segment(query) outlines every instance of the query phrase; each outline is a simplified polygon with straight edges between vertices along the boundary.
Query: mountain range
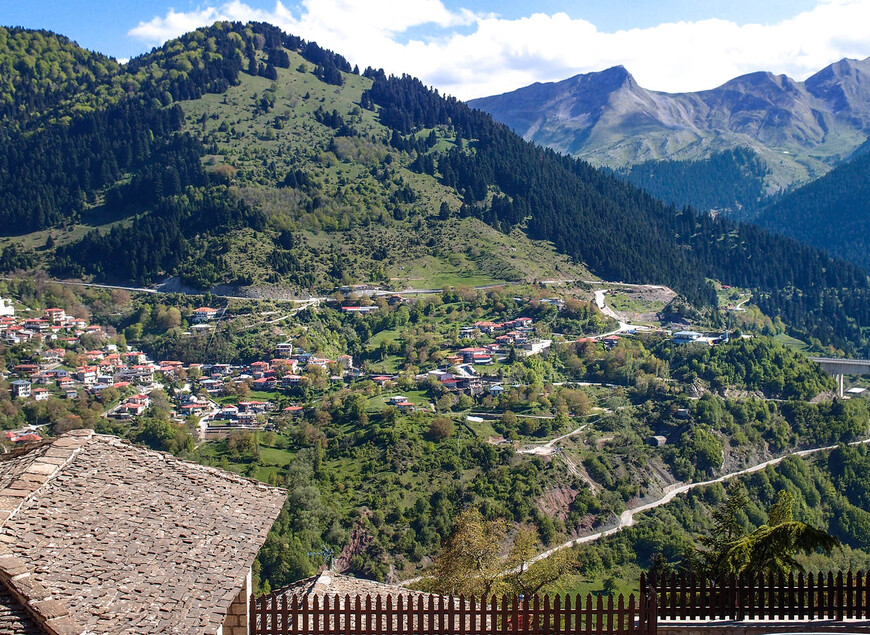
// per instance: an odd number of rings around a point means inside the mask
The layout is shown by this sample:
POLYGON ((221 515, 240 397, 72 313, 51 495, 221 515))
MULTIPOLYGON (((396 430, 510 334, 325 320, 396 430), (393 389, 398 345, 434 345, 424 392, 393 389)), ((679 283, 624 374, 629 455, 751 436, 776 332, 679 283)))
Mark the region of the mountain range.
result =
POLYGON ((802 82, 767 72, 755 72, 731 80, 712 90, 671 94, 643 89, 622 65, 552 83, 537 83, 500 95, 471 100, 468 104, 489 113, 525 138, 564 153, 617 169, 655 160, 699 160, 733 148, 747 148, 758 154, 769 169, 764 179, 768 193, 817 178, 850 155, 867 140, 870 123, 870 58, 863 60, 844 59, 825 68, 802 82))
MULTIPOLYGON (((168 278, 198 290, 226 284, 240 291, 319 292, 357 281, 420 287, 521 280, 601 278, 668 285, 698 307, 715 307, 718 299, 711 280, 752 290, 754 301, 766 315, 779 317, 796 337, 851 352, 870 355, 870 281, 863 269, 754 226, 671 206, 593 166, 528 142, 481 111, 441 95, 410 76, 387 76, 382 70, 353 68, 342 56, 264 23, 221 23, 191 32, 122 65, 50 32, 0 27, 0 271, 44 269, 55 276, 147 284, 168 278)), ((617 70, 610 79, 624 84, 627 73, 617 70)))

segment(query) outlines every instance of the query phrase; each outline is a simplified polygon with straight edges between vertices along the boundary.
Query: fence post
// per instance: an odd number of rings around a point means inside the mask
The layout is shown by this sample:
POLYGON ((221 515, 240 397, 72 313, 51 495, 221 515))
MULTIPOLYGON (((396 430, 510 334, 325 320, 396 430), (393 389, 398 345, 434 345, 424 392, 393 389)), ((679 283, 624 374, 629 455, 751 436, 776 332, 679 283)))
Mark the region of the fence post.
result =
POLYGON ((554 598, 553 607, 553 633, 563 633, 564 631, 562 625, 562 612, 561 597, 558 593, 554 598))
POLYGON ((839 622, 843 620, 843 576, 842 571, 839 571, 836 577, 836 595, 835 599, 836 607, 836 618, 839 622))
POLYGON ((854 618, 854 601, 853 597, 854 591, 854 583, 851 569, 847 572, 846 585, 846 618, 854 618))
POLYGON ((252 592, 249 602, 249 628, 251 633, 255 634, 260 632, 257 621, 257 600, 256 595, 252 592))
POLYGON ((304 596, 300 598, 294 594, 291 604, 292 613, 288 613, 287 600, 287 594, 283 595, 280 610, 280 629, 287 633, 305 633, 307 629, 307 612, 308 598, 304 596))
POLYGON ((798 619, 803 619, 806 613, 805 592, 805 580, 803 572, 799 572, 797 582, 798 609, 797 614, 798 619))

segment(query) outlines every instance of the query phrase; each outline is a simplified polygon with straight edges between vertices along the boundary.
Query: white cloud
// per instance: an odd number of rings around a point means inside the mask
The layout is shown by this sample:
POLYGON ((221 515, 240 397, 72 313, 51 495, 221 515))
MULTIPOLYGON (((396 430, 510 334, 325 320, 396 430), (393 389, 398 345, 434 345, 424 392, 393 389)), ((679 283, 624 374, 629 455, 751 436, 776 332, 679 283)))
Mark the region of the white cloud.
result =
POLYGON ((550 15, 538 13, 517 20, 447 9, 440 0, 303 0, 301 10, 295 14, 278 1, 272 10, 258 9, 237 0, 188 12, 171 11, 131 29, 128 35, 154 45, 192 29, 219 20, 262 20, 339 52, 361 66, 381 67, 392 73, 410 73, 448 93, 467 98, 503 92, 538 81, 552 81, 622 63, 645 88, 676 92, 711 88, 741 74, 757 70, 768 70, 800 79, 841 58, 870 56, 870 0, 820 0, 815 8, 778 23, 766 25, 736 23, 719 19, 661 24, 654 27, 602 33, 592 23, 560 13, 550 15), (406 38, 409 28, 432 27, 433 36, 406 38))

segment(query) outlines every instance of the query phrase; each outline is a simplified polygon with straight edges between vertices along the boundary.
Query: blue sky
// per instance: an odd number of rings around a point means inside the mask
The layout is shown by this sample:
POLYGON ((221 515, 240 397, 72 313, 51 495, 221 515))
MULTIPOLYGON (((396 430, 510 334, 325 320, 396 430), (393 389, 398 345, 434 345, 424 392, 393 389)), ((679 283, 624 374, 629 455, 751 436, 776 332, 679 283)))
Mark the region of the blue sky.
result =
POLYGON ((870 56, 870 0, 540 0, 533 2, 482 0, 157 0, 148 1, 44 0, 0 0, 0 24, 49 29, 71 37, 83 46, 123 59, 146 51, 169 38, 218 19, 262 19, 342 53, 354 63, 414 74, 445 91, 466 98, 510 90, 537 81, 552 81, 622 63, 647 88, 675 92, 713 87, 739 74, 759 70, 786 73, 800 79, 842 57, 870 56))

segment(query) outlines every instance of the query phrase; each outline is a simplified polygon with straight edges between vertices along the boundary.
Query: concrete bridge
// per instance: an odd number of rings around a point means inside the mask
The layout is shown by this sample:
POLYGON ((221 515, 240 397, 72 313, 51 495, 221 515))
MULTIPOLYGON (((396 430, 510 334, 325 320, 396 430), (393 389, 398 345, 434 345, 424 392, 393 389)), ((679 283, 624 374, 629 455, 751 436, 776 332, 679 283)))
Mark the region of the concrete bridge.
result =
POLYGON ((844 375, 866 375, 870 374, 870 360, 817 357, 811 357, 810 359, 820 365, 822 369, 832 375, 837 379, 838 393, 838 397, 844 397, 844 375))

